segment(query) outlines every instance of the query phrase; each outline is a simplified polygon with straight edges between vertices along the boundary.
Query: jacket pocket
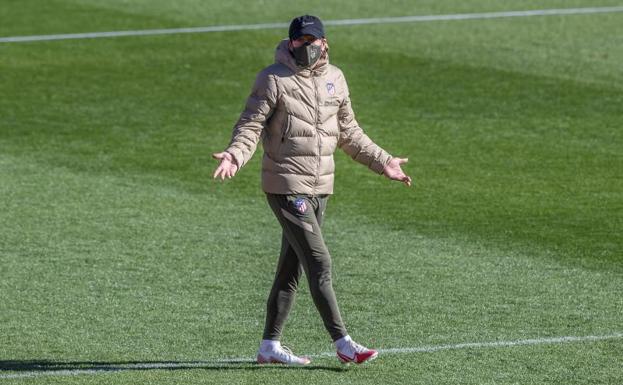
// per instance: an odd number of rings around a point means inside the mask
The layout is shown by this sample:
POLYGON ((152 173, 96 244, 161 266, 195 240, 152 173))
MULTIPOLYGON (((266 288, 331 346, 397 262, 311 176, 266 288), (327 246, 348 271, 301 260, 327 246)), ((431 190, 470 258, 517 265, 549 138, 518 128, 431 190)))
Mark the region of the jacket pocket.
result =
POLYGON ((324 101, 324 106, 332 106, 336 107, 340 105, 340 102, 339 98, 335 97, 331 97, 333 98, 329 98, 324 101))
POLYGON ((286 121, 283 129, 282 130, 281 143, 283 143, 288 136, 289 138, 289 134, 291 129, 292 119, 291 115, 287 114, 289 115, 286 115, 286 121))

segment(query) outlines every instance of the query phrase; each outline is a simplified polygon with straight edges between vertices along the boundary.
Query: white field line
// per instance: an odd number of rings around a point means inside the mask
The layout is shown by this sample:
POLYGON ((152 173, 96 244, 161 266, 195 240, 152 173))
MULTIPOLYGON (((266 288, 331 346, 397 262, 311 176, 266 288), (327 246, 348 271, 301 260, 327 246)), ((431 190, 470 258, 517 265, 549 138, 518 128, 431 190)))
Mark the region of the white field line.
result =
MULTIPOLYGON (((477 13, 429 15, 392 17, 367 18, 357 19, 328 20, 323 23, 328 26, 342 26, 376 24, 410 23, 421 22, 466 20, 520 17, 569 15, 623 12, 623 6, 614 6, 612 7, 598 7, 555 9, 477 13)), ((260 24, 224 25, 203 27, 185 28, 117 31, 67 34, 36 35, 26 36, 0 37, 0 43, 44 41, 59 40, 101 38, 114 37, 159 35, 237 31, 275 29, 286 29, 289 23, 267 23, 260 24)))
MULTIPOLYGON (((55 370, 53 365, 39 369, 30 369, 21 371, 18 369, 6 374, 0 374, 0 379, 13 379, 39 377, 89 375, 125 372, 123 371, 162 370, 225 367, 242 364, 250 364, 256 361, 252 358, 227 358, 202 361, 184 362, 138 363, 129 364, 97 363, 92 368, 76 369, 61 369, 55 370)), ((378 349, 381 355, 399 354, 432 353, 445 350, 496 348, 537 345, 591 342, 623 338, 623 333, 613 333, 606 335, 572 336, 545 338, 539 338, 508 341, 478 342, 430 346, 378 349)), ((308 356, 314 358, 334 357, 336 352, 325 352, 308 356)), ((58 363, 59 367, 63 367, 63 363, 58 363)))

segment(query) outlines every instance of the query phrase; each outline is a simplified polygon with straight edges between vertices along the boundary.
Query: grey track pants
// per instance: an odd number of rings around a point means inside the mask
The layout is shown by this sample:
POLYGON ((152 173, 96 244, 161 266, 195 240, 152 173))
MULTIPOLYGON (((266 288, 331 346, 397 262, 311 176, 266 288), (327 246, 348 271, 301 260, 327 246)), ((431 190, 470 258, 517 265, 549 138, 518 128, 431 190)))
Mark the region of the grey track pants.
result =
POLYGON ((331 258, 320 229, 329 195, 310 196, 306 195, 285 195, 267 194, 267 200, 283 229, 280 256, 272 288, 267 303, 267 313, 263 339, 279 340, 286 320, 294 301, 300 277, 304 270, 307 277, 313 301, 321 316, 325 327, 334 341, 347 335, 340 313, 332 285, 331 268, 331 258))

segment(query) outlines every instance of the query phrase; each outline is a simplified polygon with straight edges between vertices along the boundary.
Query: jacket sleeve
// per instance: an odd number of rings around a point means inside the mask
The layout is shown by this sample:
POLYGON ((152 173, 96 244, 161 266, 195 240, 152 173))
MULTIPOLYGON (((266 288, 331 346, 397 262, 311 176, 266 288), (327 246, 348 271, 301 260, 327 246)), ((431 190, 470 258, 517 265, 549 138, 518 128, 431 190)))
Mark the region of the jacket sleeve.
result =
POLYGON ((274 76, 262 70, 257 76, 251 93, 247 100, 245 109, 241 114, 233 129, 232 137, 228 147, 225 151, 231 154, 240 169, 248 162, 254 153, 267 120, 273 111, 277 101, 277 85, 274 76))
POLYGON ((364 132, 356 120, 352 108, 347 85, 344 79, 342 86, 345 90, 345 97, 339 108, 338 115, 338 121, 340 132, 338 142, 338 146, 352 158, 378 174, 382 174, 385 167, 391 160, 392 156, 371 140, 364 132))

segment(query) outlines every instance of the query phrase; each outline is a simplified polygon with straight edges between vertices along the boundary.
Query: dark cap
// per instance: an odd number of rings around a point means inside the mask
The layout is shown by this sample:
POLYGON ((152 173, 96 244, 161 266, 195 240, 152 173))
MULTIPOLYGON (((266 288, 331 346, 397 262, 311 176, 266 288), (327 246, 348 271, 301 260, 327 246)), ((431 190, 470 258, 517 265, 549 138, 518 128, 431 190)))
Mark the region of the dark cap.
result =
POLYGON ((304 15, 293 19, 290 25, 289 30, 289 38, 294 41, 304 35, 311 35, 317 38, 321 38, 325 36, 324 32, 324 28, 322 23, 320 19, 314 16, 308 15, 304 15))

